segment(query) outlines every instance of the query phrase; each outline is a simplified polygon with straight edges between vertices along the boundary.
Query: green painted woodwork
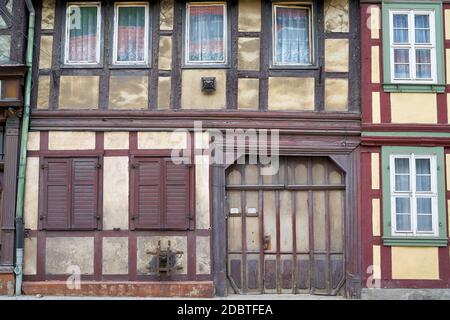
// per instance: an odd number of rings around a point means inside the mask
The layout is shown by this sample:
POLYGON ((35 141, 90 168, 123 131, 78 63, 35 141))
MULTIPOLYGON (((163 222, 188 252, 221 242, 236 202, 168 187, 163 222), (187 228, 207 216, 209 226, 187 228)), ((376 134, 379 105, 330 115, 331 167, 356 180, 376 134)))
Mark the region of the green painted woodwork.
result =
POLYGON ((379 132, 367 131, 360 134, 364 137, 421 137, 442 138, 450 138, 450 132, 379 132))
POLYGON ((411 147, 389 146, 384 146, 381 153, 382 161, 382 166, 381 170, 382 174, 382 204, 383 230, 383 245, 416 246, 447 246, 448 241, 447 234, 446 214, 445 171, 445 161, 444 148, 440 147, 411 147), (438 236, 434 237, 426 236, 427 237, 411 236, 392 236, 391 229, 391 207, 390 164, 389 159, 391 154, 407 155, 412 153, 426 155, 436 155, 437 173, 438 209, 438 236))
POLYGON ((444 50, 443 15, 442 2, 437 2, 425 1, 421 3, 409 1, 409 2, 388 1, 384 0, 382 6, 382 17, 383 55, 383 66, 384 82, 383 87, 386 92, 401 92, 410 93, 417 92, 421 93, 430 92, 442 93, 445 92, 445 75, 444 50), (391 83, 390 39, 390 35, 389 12, 398 9, 411 9, 434 10, 435 14, 436 38, 436 43, 437 83, 433 84, 427 84, 391 83))

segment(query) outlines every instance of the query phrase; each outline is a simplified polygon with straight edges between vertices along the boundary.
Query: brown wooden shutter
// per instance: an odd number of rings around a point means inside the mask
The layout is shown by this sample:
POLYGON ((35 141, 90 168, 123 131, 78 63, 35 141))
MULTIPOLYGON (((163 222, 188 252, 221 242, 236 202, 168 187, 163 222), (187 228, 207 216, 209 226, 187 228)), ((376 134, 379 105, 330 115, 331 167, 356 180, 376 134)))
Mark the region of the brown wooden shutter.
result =
POLYGON ((98 218, 97 220, 98 212, 97 200, 98 190, 98 173, 99 163, 97 158, 79 158, 72 160, 72 227, 78 229, 93 229, 97 228, 98 218))
POLYGON ((166 159, 165 164, 165 205, 164 205, 166 214, 165 217, 165 227, 169 229, 189 229, 190 211, 190 200, 189 185, 190 181, 189 166, 181 164, 174 164, 170 159, 166 159))
POLYGON ((44 183, 43 212, 40 219, 44 221, 43 228, 48 229, 66 229, 70 227, 70 223, 69 219, 70 213, 70 170, 71 172, 70 160, 66 159, 46 159, 42 167, 44 171, 44 183))
POLYGON ((161 204, 162 200, 161 183, 162 178, 161 169, 162 159, 138 159, 134 165, 134 190, 131 192, 135 192, 134 199, 134 224, 136 228, 159 229, 162 227, 162 213, 161 204))

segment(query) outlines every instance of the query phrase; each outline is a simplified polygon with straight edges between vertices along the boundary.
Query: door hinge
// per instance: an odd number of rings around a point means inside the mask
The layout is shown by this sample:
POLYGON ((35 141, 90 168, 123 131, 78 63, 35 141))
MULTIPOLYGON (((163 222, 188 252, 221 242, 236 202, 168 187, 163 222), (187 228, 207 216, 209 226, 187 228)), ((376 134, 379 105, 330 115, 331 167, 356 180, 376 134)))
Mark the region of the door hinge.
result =
POLYGON ((102 165, 99 163, 98 162, 95 166, 96 169, 98 169, 102 168, 102 165))
POLYGON ((41 164, 41 169, 47 169, 48 167, 48 165, 46 164, 41 164))
POLYGON ((138 169, 139 168, 139 164, 135 163, 134 163, 131 165, 132 169, 138 169))

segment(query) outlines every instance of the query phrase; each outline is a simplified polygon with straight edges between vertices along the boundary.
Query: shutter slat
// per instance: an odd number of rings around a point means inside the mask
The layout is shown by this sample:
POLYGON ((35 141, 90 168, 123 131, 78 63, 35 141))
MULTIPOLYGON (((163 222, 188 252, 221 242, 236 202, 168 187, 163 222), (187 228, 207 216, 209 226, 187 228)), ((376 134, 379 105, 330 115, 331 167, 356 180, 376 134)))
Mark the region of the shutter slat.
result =
POLYGON ((45 191, 44 199, 45 221, 44 229, 65 229, 69 228, 69 182, 70 162, 66 159, 49 159, 45 161, 44 189, 45 191))
POLYGON ((72 191, 72 224, 73 228, 82 229, 95 229, 97 226, 97 203, 98 159, 94 158, 84 158, 80 159, 73 159, 72 172, 72 182, 73 186, 72 191))

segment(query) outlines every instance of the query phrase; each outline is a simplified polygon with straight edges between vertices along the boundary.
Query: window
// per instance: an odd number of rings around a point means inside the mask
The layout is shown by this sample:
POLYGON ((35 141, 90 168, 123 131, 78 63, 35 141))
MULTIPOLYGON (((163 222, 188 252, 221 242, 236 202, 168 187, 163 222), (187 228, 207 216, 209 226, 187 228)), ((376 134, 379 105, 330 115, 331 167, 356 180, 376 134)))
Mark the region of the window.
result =
POLYGON ((424 2, 422 3, 383 3, 383 55, 384 90, 388 92, 445 92, 445 78, 443 20, 442 7, 440 3, 424 2))
POLYGON ((186 41, 185 60, 186 64, 227 64, 227 43, 226 39, 227 33, 227 9, 225 3, 205 4, 197 4, 187 3, 186 31, 187 29, 186 41))
POLYGON ((286 65, 295 66, 310 65, 313 63, 312 40, 311 12, 311 7, 295 5, 273 5, 273 65, 286 65))
POLYGON ((391 67, 394 82, 398 81, 435 82, 436 78, 436 68, 435 21, 434 12, 428 11, 409 10, 407 11, 391 11, 391 53, 393 63, 391 67))
POLYGON ((392 234, 396 234, 417 235, 421 234, 430 235, 436 235, 437 227, 437 200, 436 169, 436 158, 433 156, 419 155, 412 154, 410 155, 391 155, 391 167, 393 168, 391 178, 392 234))
POLYGON ((66 32, 65 55, 65 64, 98 64, 100 61, 100 25, 101 21, 100 12, 100 2, 94 2, 92 3, 70 3, 67 5, 66 20, 66 32))
POLYGON ((168 229, 185 230, 190 228, 192 219, 192 210, 193 206, 190 191, 191 172, 189 166, 181 164, 174 164, 170 158, 135 158, 132 166, 133 170, 132 181, 133 207, 134 207, 131 218, 132 222, 132 227, 136 229, 168 229))
POLYGON ((387 147, 383 147, 382 155, 383 177, 383 209, 384 231, 383 237, 385 244, 400 245, 417 244, 425 243, 430 245, 447 243, 446 230, 445 187, 444 177, 445 173, 439 168, 445 168, 443 148, 387 147))
POLYGON ((99 159, 97 158, 45 158, 42 165, 44 186, 42 195, 40 219, 42 229, 53 230, 82 229, 88 230, 97 229, 99 220, 98 209, 99 159))
POLYGON ((148 60, 148 39, 149 21, 148 4, 135 4, 131 5, 125 4, 115 4, 114 47, 114 57, 113 62, 116 64, 147 64, 148 60))

